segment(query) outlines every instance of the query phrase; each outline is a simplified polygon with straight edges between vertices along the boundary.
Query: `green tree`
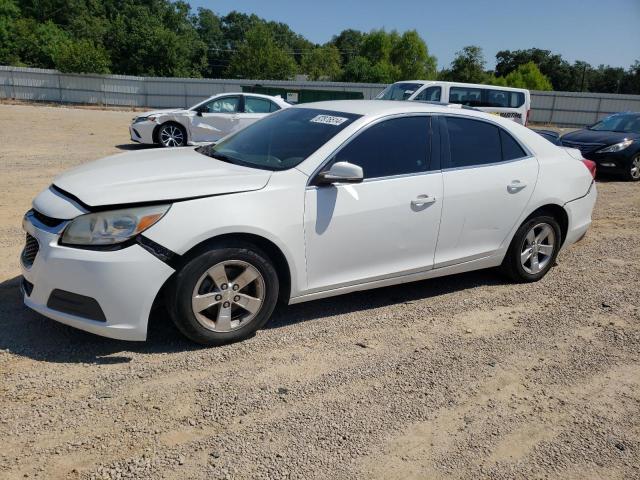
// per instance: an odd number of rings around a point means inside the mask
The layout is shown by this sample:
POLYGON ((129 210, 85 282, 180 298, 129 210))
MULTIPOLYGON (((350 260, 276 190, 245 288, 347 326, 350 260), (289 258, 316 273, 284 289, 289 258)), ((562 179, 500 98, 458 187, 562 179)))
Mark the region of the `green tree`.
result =
POLYGON ((277 45, 267 26, 263 24, 258 24, 247 33, 244 41, 239 47, 232 59, 226 73, 231 77, 238 78, 286 80, 292 78, 297 70, 296 62, 290 54, 277 45))
POLYGON ((485 70, 485 66, 486 62, 483 53, 482 48, 478 46, 466 46, 460 51, 456 52, 456 56, 452 62, 449 70, 441 72, 439 78, 445 80, 469 83, 481 83, 488 79, 485 70))
POLYGON ((325 78, 336 80, 340 79, 342 74, 340 53, 334 45, 329 44, 322 47, 316 48, 304 54, 302 61, 302 72, 308 75, 309 79, 314 80, 325 78))
POLYGON ((541 73, 536 64, 532 62, 528 62, 527 64, 521 65, 515 70, 511 72, 504 78, 507 86, 518 88, 523 88, 531 90, 541 90, 546 91, 553 90, 553 86, 547 77, 541 73))
POLYGON ((330 43, 336 47, 340 52, 342 60, 341 64, 346 65, 359 55, 364 35, 362 32, 352 29, 348 29, 343 31, 338 35, 333 37, 330 43))
POLYGON ((15 23, 20 15, 20 11, 13 0, 0 0, 0 64, 11 65, 20 63, 20 59, 16 51, 15 38, 15 23))
POLYGON ((620 93, 635 94, 640 94, 640 61, 636 60, 634 64, 629 69, 625 74, 622 83, 620 93))
POLYGON ((391 61, 399 68, 398 79, 435 79, 437 72, 437 59, 429 54, 427 45, 415 30, 405 31, 393 47, 391 53, 391 61))
POLYGON ((40 68, 55 68, 54 54, 70 42, 70 37, 65 31, 50 21, 40 23, 31 18, 23 18, 17 20, 14 25, 15 31, 15 40, 14 45, 15 51, 21 62, 29 66, 40 68))
POLYGON ((62 72, 89 73, 97 73, 102 74, 109 73, 109 58, 107 52, 103 47, 94 45, 90 40, 80 39, 82 40, 75 40, 59 45, 53 56, 56 69, 62 72))
POLYGON ((197 14, 191 19, 194 24, 200 40, 204 43, 206 50, 207 65, 203 73, 204 76, 211 78, 221 77, 226 66, 226 62, 220 58, 228 58, 227 52, 224 52, 225 46, 221 20, 215 13, 208 9, 203 8, 199 8, 197 14))
POLYGON ((520 66, 532 62, 536 64, 541 72, 543 74, 549 78, 555 90, 571 90, 575 88, 575 81, 571 65, 558 54, 554 54, 550 51, 536 48, 531 49, 510 51, 510 50, 499 51, 496 55, 496 65, 495 72, 498 77, 505 77, 520 66))
POLYGON ((372 67, 371 63, 367 58, 360 56, 356 56, 344 66, 342 80, 346 82, 371 82, 371 71, 372 67))

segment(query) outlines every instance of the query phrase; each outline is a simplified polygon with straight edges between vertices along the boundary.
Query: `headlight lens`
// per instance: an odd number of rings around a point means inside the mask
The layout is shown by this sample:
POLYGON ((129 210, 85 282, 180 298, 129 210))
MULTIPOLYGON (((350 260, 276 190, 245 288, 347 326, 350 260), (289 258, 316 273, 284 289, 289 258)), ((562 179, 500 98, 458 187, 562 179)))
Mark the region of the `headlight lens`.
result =
POLYGON ((135 117, 133 121, 134 125, 136 123, 139 123, 145 121, 149 121, 154 122, 157 117, 153 115, 149 116, 143 116, 135 117))
POLYGON ((614 153, 619 152, 625 149, 630 146, 633 142, 632 138, 624 141, 604 148, 597 151, 597 153, 614 153))
POLYGON ((62 243, 70 245, 101 246, 118 244, 127 241, 157 223, 166 213, 169 209, 170 205, 151 206, 101 212, 88 214, 77 217, 66 227, 62 236, 62 243))

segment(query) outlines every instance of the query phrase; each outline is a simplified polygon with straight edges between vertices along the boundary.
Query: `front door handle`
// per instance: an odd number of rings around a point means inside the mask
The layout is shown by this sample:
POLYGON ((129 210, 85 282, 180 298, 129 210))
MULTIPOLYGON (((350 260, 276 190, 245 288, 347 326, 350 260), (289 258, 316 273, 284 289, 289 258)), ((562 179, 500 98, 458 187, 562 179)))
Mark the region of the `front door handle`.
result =
POLYGON ((411 206, 415 207, 419 207, 432 204, 436 202, 436 197, 425 194, 422 194, 424 195, 418 195, 416 199, 411 201, 411 206))
POLYGON ((517 193, 527 187, 526 183, 524 183, 518 180, 513 180, 507 187, 508 192, 511 193, 517 193))

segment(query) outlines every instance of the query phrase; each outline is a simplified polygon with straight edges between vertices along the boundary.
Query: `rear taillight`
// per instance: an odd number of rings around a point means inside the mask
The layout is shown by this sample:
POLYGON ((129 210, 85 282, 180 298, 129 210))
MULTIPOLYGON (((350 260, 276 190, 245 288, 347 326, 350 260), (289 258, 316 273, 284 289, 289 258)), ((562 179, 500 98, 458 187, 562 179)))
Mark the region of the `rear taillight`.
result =
POLYGON ((531 109, 527 110, 525 122, 525 126, 528 126, 529 122, 529 121, 531 110, 529 110, 531 109))
POLYGON ((581 159, 582 163, 584 164, 591 174, 594 179, 596 176, 596 164, 594 161, 586 159, 581 159))

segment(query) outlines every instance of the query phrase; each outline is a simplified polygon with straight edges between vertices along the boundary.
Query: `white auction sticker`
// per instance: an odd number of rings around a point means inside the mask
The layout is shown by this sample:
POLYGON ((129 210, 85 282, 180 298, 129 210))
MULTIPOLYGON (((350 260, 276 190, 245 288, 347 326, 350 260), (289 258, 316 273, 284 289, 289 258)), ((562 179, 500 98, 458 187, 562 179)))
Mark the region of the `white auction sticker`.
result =
POLYGON ((310 122, 317 123, 332 125, 337 126, 343 124, 349 118, 326 115, 318 115, 311 119, 310 122))

